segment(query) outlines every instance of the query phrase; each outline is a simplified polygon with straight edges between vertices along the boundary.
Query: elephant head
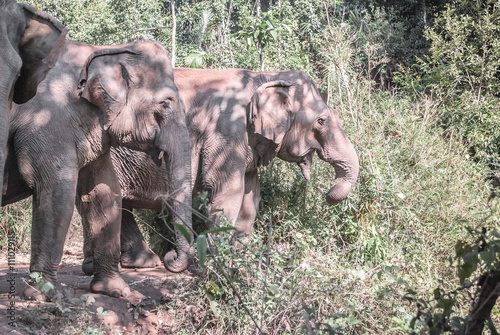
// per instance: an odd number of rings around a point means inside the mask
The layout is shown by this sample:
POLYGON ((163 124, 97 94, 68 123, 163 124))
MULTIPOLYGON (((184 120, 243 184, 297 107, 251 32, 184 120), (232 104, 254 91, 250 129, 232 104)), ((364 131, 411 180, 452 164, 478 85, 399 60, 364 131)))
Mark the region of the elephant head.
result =
MULTIPOLYGON (((149 153, 158 167, 165 160, 169 181, 168 192, 175 220, 187 226, 191 232, 191 179, 190 142, 185 120, 184 108, 174 82, 172 65, 167 51, 157 43, 149 42, 137 42, 125 47, 98 49, 89 56, 81 72, 79 89, 81 97, 99 108, 102 113, 101 118, 102 128, 110 134, 113 146, 122 146, 149 153)), ((166 268, 172 271, 179 272, 187 268, 192 250, 181 233, 177 232, 177 252, 170 252, 166 268)))
POLYGON ((9 112, 12 106, 12 101, 23 103, 32 98, 36 92, 37 86, 45 77, 50 69, 54 66, 63 49, 67 29, 54 18, 43 12, 25 4, 19 4, 12 0, 0 0, 0 175, 3 175, 9 124, 9 112))
POLYGON ((282 78, 262 84, 256 91, 251 100, 249 117, 255 134, 262 137, 254 147, 259 158, 259 165, 265 165, 276 155, 283 160, 291 162, 297 162, 305 179, 310 180, 310 168, 314 151, 323 160, 331 164, 335 170, 335 179, 334 184, 326 195, 327 204, 333 205, 337 204, 347 197, 357 179, 359 168, 359 163, 355 150, 344 131, 338 113, 332 108, 325 104, 312 80, 299 71, 281 73, 282 78))
POLYGON ((173 71, 167 50, 155 43, 143 42, 132 44, 128 47, 99 49, 93 52, 88 58, 80 76, 80 95, 102 111, 103 128, 110 133, 114 146, 123 146, 140 151, 149 152, 159 166, 164 153, 169 154, 172 150, 173 135, 177 128, 185 127, 184 114, 173 79, 173 71))

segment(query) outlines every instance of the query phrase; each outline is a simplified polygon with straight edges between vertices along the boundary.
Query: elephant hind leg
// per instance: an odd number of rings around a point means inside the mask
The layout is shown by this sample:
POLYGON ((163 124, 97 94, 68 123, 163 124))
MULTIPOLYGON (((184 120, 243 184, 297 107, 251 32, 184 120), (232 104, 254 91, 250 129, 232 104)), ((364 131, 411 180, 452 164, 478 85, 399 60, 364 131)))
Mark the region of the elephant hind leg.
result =
POLYGON ((153 268, 161 264, 160 258, 147 245, 142 235, 134 218, 131 207, 123 207, 122 214, 121 241, 121 265, 125 268, 153 268))

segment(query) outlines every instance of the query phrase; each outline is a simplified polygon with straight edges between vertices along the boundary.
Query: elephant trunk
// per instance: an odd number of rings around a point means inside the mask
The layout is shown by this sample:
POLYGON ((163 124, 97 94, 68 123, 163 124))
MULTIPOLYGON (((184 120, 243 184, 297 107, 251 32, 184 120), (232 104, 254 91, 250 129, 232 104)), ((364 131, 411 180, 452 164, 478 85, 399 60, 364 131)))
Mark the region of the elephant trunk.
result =
POLYGON ((337 153, 340 158, 334 157, 331 159, 325 159, 335 168, 335 184, 326 195, 326 200, 329 205, 336 205, 346 198, 351 191, 357 179, 359 171, 359 163, 357 155, 354 148, 348 139, 346 137, 347 144, 343 146, 343 149, 341 153, 337 153))
MULTIPOLYGON (((166 148, 159 146, 165 153, 165 160, 168 178, 168 202, 171 208, 174 222, 178 224, 183 225, 190 236, 191 241, 193 241, 192 219, 191 206, 191 194, 192 190, 191 181, 191 151, 189 137, 185 125, 178 124, 161 131, 160 137, 164 139, 160 141, 166 145, 166 148)), ((186 270, 193 256, 194 250, 183 234, 179 229, 175 228, 177 248, 167 253, 164 257, 164 264, 167 270, 174 272, 180 272, 186 270)))

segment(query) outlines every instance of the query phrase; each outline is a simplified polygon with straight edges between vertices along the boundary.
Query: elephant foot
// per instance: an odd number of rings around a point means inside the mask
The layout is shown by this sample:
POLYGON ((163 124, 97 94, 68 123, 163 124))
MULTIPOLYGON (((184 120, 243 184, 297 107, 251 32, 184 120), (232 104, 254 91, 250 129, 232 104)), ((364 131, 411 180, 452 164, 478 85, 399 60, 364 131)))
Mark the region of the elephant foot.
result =
POLYGON ((42 301, 40 302, 46 301, 48 300, 46 296, 38 287, 37 283, 32 283, 31 281, 27 283, 27 286, 24 291, 22 297, 27 300, 42 301))
POLYGON ((158 255, 155 254, 151 249, 146 246, 142 246, 144 247, 140 249, 142 250, 122 251, 121 258, 121 266, 124 268, 153 268, 161 264, 161 261, 158 255))
POLYGON ((22 297, 27 300, 31 300, 45 302, 56 301, 60 300, 64 298, 64 296, 61 292, 62 287, 59 285, 53 283, 53 281, 45 281, 41 278, 37 280, 32 278, 26 282, 26 287, 23 292, 22 297))
POLYGON ((82 264, 82 270, 84 274, 88 276, 93 275, 94 271, 93 263, 93 259, 91 258, 89 259, 85 258, 82 264))
POLYGON ((130 288, 122 278, 118 275, 109 278, 101 279, 94 277, 90 284, 90 292, 108 295, 116 298, 125 297, 129 296, 130 292, 130 288))

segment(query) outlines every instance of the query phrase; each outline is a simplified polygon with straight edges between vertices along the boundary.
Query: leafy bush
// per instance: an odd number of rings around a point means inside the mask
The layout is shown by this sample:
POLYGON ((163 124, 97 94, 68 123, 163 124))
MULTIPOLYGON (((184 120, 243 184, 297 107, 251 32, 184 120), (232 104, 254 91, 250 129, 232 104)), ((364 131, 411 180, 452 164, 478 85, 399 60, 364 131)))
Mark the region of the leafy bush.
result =
POLYGON ((413 70, 406 69, 401 72, 397 82, 413 95, 426 94, 432 96, 436 103, 440 126, 449 132, 448 136, 459 136, 471 149, 471 155, 479 161, 493 163, 500 161, 500 101, 498 97, 500 92, 500 19, 497 2, 492 1, 478 2, 463 1, 450 5, 436 17, 435 24, 426 31, 427 38, 431 41, 430 54, 418 61, 413 70))

